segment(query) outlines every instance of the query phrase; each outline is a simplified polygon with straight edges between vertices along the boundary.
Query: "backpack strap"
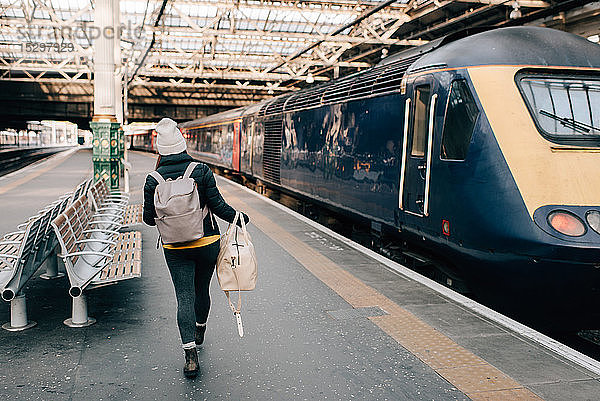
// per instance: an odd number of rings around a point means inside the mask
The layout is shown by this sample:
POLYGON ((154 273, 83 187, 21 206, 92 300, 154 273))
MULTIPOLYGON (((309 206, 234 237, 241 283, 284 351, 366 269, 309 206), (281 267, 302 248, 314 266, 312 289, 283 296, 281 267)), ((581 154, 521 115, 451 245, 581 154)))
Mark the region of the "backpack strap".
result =
POLYGON ((165 183, 165 181, 163 177, 156 171, 152 171, 149 175, 156 179, 159 184, 161 184, 165 183))
POLYGON ((187 179, 188 177, 189 179, 192 173, 195 168, 199 163, 195 162, 190 162, 184 173, 183 178, 187 179))
MULTIPOLYGON (((200 165, 199 164, 198 162, 190 162, 186 169, 185 174, 184 172, 183 178, 190 178, 191 175, 196 166, 200 165)), ((202 212, 202 217, 203 221, 204 219, 207 215, 210 216, 211 226, 214 230, 214 224, 211 210, 208 207, 208 205, 204 205, 202 212)))

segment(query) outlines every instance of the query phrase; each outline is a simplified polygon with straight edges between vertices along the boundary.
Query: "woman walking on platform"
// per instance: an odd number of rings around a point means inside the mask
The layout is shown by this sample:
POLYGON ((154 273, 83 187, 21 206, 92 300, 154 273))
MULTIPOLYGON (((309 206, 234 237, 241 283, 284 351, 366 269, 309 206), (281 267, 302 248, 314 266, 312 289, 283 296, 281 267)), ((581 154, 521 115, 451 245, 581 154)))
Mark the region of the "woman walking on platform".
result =
MULTIPOLYGON (((177 301, 177 321, 185 355, 184 373, 186 377, 195 377, 198 373, 199 367, 196 346, 203 343, 210 306, 209 286, 215 267, 219 250, 220 233, 213 214, 231 223, 235 219, 236 211, 225 202, 218 189, 212 172, 206 164, 198 163, 192 170, 189 176, 196 182, 201 208, 207 206, 210 212, 203 218, 204 235, 195 241, 172 244, 163 244, 163 251, 175 290, 177 301)), ((193 159, 187 152, 186 142, 175 121, 164 117, 156 126, 157 138, 157 147, 159 154, 156 170, 164 180, 174 180, 184 175, 193 159)), ((156 225, 157 214, 154 202, 155 190, 159 183, 155 177, 148 175, 145 182, 143 219, 145 223, 151 226, 156 225)), ((245 221, 249 221, 248 217, 243 213, 245 221)))

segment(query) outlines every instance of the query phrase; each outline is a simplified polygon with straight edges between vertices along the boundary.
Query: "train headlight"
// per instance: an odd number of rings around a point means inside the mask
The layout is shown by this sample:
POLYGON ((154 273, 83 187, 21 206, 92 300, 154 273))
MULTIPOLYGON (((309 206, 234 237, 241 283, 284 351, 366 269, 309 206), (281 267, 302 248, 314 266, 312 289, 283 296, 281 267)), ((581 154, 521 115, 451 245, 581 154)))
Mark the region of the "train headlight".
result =
POLYGON ((596 211, 589 211, 586 216, 586 219, 591 228, 596 232, 600 234, 600 212, 596 211))
POLYGON ((552 211, 548 216, 548 221, 551 227, 564 235, 576 237, 581 236, 585 234, 586 230, 584 223, 576 216, 568 212, 564 211, 552 211))

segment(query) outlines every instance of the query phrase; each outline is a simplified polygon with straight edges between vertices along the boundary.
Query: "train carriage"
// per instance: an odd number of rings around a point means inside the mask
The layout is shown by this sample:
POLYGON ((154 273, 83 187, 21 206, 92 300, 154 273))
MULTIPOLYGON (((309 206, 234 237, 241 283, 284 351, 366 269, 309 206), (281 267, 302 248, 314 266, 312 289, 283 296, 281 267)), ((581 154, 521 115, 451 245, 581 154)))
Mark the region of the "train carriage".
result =
POLYGON ((447 285, 460 276, 477 298, 519 318, 536 321, 538 327, 560 328, 596 326, 600 313, 595 307, 600 299, 600 101, 600 46, 575 35, 538 27, 517 27, 459 33, 392 56, 370 69, 318 86, 285 95, 251 106, 180 124, 193 154, 200 159, 369 220, 396 231, 411 250, 445 269, 447 285))

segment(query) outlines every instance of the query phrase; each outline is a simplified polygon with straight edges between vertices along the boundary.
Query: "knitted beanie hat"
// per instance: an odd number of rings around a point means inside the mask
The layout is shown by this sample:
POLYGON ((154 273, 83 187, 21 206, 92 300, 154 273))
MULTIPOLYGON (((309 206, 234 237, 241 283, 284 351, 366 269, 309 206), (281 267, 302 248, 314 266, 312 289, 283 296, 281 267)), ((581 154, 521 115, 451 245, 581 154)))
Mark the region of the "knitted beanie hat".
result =
POLYGON ((187 149, 186 141, 178 128, 176 122, 169 118, 162 118, 155 127, 157 134, 157 148, 160 155, 168 155, 181 153, 187 149))

